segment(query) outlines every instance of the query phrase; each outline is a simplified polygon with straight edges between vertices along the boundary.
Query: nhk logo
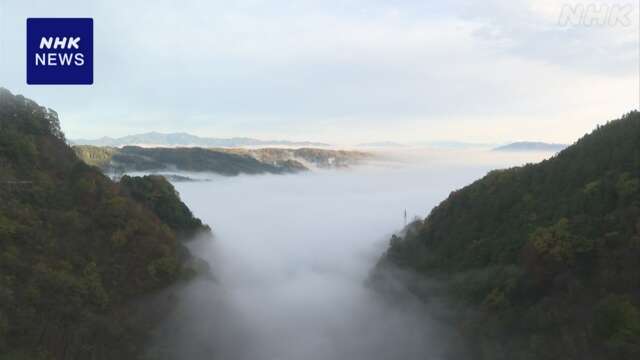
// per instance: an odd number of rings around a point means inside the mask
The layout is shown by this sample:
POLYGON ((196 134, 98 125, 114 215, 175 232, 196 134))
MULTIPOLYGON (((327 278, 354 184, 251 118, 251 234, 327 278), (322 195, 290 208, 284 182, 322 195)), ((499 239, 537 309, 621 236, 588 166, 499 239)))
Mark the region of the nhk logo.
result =
POLYGON ((93 20, 89 18, 28 18, 27 23, 27 84, 93 84, 93 20))
MULTIPOLYGON (((54 66, 58 65, 63 66, 69 66, 72 64, 76 66, 84 66, 84 54, 80 53, 69 53, 47 52, 43 52, 39 53, 36 53, 36 66, 54 66)), ((56 37, 54 42, 54 37, 42 38, 41 40, 39 48, 42 49, 79 49, 78 43, 81 39, 80 37, 70 38, 63 37, 62 39, 56 37)))

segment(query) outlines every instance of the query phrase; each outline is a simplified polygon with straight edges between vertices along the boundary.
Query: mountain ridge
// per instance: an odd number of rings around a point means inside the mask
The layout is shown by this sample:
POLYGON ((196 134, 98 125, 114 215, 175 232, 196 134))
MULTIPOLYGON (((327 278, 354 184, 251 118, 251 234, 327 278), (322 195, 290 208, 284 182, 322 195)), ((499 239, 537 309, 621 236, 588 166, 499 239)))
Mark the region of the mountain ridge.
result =
POLYGON ((538 163, 502 170, 495 170, 464 188, 454 191, 422 220, 417 220, 391 239, 389 248, 379 263, 377 273, 388 265, 418 274, 421 279, 441 280, 446 289, 444 297, 454 307, 454 316, 449 321, 457 325, 468 350, 476 359, 637 359, 640 355, 640 112, 633 111, 596 129, 551 158, 538 163))
POLYGON ((493 148, 492 151, 513 152, 540 151, 551 151, 555 152, 560 151, 569 146, 565 144, 551 143, 532 141, 519 141, 504 145, 493 148))
POLYGON ((124 177, 120 183, 113 182, 96 168, 81 162, 67 144, 56 112, 0 87, 0 359, 141 359, 142 346, 157 322, 172 306, 170 299, 159 299, 154 306, 138 307, 134 300, 151 295, 180 281, 187 281, 207 266, 190 254, 183 242, 197 233, 210 238, 210 229, 194 216, 180 198, 174 187, 162 177, 124 177))
POLYGON ((73 148, 77 156, 88 164, 100 167, 104 172, 161 171, 173 170, 182 171, 215 173, 227 176, 236 176, 242 174, 287 174, 308 171, 312 168, 343 168, 358 164, 373 156, 363 152, 307 148, 290 149, 286 148, 263 148, 257 149, 235 148, 202 148, 198 147, 154 148, 146 148, 134 146, 125 146, 121 148, 111 147, 99 147, 88 145, 75 145, 73 148))
POLYGON ((206 137, 202 137, 184 132, 164 133, 154 131, 143 133, 114 138, 105 136, 97 139, 73 139, 69 141, 73 144, 78 145, 109 146, 113 147, 132 146, 171 146, 169 147, 182 146, 217 147, 275 146, 318 146, 322 147, 331 145, 319 142, 299 141, 277 140, 262 140, 246 137, 218 138, 206 137))

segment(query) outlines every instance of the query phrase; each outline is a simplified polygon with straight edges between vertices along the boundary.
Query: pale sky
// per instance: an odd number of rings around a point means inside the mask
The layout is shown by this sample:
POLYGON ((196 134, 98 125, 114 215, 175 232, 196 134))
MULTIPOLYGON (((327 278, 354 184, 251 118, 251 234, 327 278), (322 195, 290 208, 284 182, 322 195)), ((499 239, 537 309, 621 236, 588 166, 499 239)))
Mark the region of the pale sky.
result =
POLYGON ((284 1, 250 0, 223 1, 41 0, 0 0, 0 85, 58 111, 68 138, 118 136, 150 131, 183 132, 215 137, 247 136, 268 139, 310 140, 342 144, 376 141, 414 142, 444 140, 495 143, 519 140, 571 142, 597 125, 638 107, 639 97, 638 2, 619 0, 582 1, 546 0, 341 0, 306 0, 284 1), (94 17, 94 86, 30 86, 26 84, 26 17, 94 17), (565 4, 633 6, 630 23, 610 25, 559 24, 560 15, 565 4))

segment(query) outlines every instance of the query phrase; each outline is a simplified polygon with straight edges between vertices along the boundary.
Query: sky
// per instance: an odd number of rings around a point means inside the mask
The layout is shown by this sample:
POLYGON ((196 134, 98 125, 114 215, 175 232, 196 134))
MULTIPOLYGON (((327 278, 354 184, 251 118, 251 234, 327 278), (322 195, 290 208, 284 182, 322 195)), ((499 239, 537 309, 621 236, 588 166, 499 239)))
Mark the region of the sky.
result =
POLYGON ((550 0, 447 0, 306 0, 284 1, 252 0, 223 1, 209 0, 157 1, 0 0, 0 85, 58 111, 67 138, 91 138, 128 135, 147 131, 182 132, 215 137, 249 136, 264 139, 310 140, 341 144, 380 141, 411 143, 448 140, 488 143, 528 140, 570 143, 599 124, 637 108, 640 100, 638 2, 622 0, 578 1, 550 0), (32 86, 26 84, 26 17, 94 17, 94 84, 90 86, 32 86), (602 6, 630 7, 632 13, 620 12, 619 20, 604 25, 561 21, 566 5, 603 10, 602 6))

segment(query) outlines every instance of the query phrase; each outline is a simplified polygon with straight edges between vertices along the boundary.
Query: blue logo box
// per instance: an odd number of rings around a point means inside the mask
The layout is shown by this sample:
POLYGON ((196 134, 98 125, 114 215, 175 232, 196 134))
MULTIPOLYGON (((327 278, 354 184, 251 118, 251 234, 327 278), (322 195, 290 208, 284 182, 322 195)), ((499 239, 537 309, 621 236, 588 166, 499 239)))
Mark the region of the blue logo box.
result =
POLYGON ((27 18, 27 84, 33 85, 44 84, 93 84, 93 18, 27 18))

